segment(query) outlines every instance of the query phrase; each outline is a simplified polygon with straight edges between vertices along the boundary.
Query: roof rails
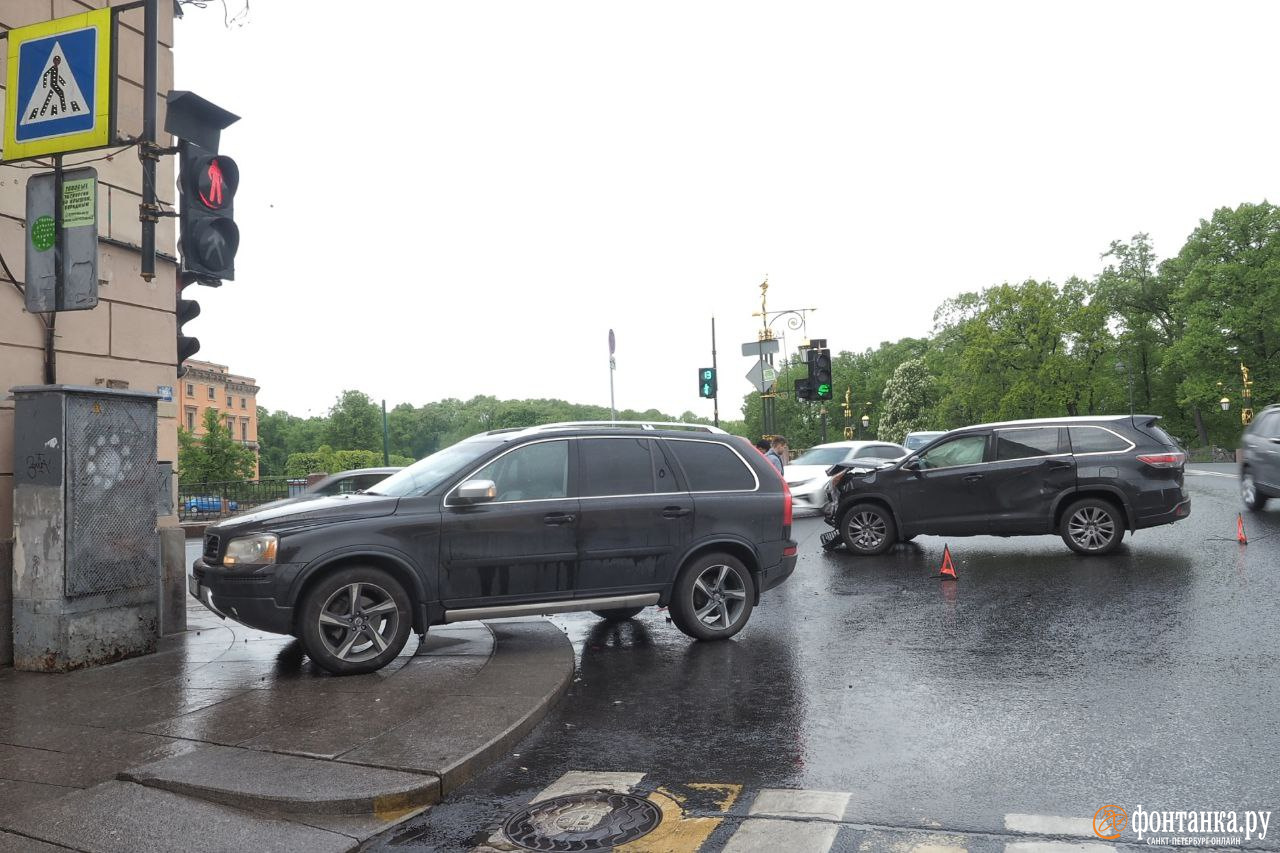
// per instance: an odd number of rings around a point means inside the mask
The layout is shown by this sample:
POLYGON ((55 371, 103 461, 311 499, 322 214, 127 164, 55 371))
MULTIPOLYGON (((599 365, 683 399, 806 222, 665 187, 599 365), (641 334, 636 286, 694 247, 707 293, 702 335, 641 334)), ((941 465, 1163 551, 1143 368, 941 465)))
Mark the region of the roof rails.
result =
POLYGON ((723 430, 709 425, 674 422, 632 421, 569 421, 544 424, 526 428, 531 432, 589 427, 590 428, 610 428, 656 430, 660 429, 689 431, 720 434, 728 434, 723 430))

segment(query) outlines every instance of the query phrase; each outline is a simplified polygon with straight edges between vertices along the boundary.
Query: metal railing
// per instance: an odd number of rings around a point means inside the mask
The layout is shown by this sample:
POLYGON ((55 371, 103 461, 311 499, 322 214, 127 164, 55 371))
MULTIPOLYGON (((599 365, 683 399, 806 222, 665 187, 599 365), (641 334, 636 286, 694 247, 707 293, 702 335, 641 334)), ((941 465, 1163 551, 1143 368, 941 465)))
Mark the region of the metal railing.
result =
POLYGON ((251 510, 269 502, 299 495, 306 489, 306 479, 276 477, 249 481, 235 481, 192 484, 184 483, 179 485, 178 493, 179 499, 177 508, 180 521, 193 521, 216 520, 251 510))

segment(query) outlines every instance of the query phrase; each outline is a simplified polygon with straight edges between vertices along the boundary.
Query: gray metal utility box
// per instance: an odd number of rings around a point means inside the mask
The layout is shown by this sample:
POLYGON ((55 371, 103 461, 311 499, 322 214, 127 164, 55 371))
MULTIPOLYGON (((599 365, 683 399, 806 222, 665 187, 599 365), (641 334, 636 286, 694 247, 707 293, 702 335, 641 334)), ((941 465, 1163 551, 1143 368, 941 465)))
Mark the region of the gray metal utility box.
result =
POLYGON ((159 538, 157 531, 156 395, 93 387, 55 385, 15 387, 13 640, 14 666, 24 670, 59 672, 154 652, 158 636, 159 538))

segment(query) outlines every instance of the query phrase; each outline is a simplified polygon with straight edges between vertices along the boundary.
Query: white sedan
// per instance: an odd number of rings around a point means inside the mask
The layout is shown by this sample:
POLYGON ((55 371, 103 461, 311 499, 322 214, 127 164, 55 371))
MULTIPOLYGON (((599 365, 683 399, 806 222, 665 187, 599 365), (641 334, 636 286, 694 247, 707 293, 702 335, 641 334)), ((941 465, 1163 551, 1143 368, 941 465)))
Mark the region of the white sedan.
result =
POLYGON ((873 463, 877 460, 891 460, 901 458, 910 452, 904 447, 894 443, 879 441, 841 441, 817 445, 807 450, 785 465, 784 477, 792 494, 794 511, 798 512, 807 511, 820 512, 825 500, 826 487, 830 479, 826 472, 833 464, 858 459, 873 463))

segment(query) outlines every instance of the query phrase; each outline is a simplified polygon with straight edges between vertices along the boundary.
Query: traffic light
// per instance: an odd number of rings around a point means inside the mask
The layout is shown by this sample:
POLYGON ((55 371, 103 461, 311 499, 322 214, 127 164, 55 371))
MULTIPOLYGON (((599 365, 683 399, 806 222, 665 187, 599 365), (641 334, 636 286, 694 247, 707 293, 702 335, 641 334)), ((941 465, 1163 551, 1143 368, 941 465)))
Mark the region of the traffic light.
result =
POLYGON ((799 378, 795 380, 794 391, 796 399, 801 400, 815 400, 812 380, 808 378, 799 378))
POLYGON ((180 236, 179 241, 182 257, 182 272, 192 276, 201 284, 217 286, 224 280, 234 280, 234 259, 239 243, 239 232, 234 220, 233 204, 239 181, 238 167, 231 158, 211 152, 193 142, 182 140, 179 144, 180 236))
POLYGON ((709 367, 699 369, 699 396, 703 398, 715 398, 717 393, 717 386, 716 369, 709 367))
POLYGON ((825 348, 817 350, 811 350, 812 356, 809 366, 814 395, 812 399, 821 400, 828 400, 833 399, 833 389, 832 368, 830 350, 825 348))
POLYGON ((197 338, 184 335, 182 328, 184 324, 192 320, 200 314, 200 305, 197 301, 182 298, 180 289, 190 282, 186 276, 180 274, 181 278, 176 306, 177 332, 177 375, 180 379, 187 371, 184 362, 196 354, 200 348, 200 344, 197 338))

